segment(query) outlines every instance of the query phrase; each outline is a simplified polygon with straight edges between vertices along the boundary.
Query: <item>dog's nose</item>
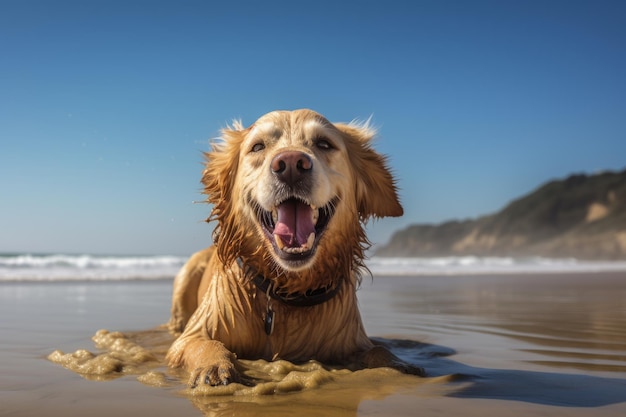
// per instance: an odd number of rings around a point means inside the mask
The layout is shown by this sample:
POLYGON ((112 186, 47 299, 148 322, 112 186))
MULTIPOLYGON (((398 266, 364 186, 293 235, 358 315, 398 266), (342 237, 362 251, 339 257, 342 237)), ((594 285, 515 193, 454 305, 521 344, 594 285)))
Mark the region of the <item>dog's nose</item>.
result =
POLYGON ((313 163, 312 159, 306 153, 295 151, 287 151, 279 154, 274 157, 271 163, 271 169, 278 179, 287 184, 293 185, 304 176, 312 171, 313 163))

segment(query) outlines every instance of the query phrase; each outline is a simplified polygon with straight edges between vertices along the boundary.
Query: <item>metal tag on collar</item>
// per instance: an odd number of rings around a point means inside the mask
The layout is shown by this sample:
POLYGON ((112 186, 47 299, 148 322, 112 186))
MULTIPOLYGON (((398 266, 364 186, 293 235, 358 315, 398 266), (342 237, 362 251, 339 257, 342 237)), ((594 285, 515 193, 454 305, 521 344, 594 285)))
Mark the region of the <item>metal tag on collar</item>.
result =
POLYGON ((264 327, 265 331, 268 336, 271 335, 274 329, 274 323, 275 325, 274 317, 275 313, 274 312, 268 304, 268 308, 264 319, 264 327))
POLYGON ((264 318, 264 330, 269 337, 273 332, 275 323, 274 318, 274 312, 271 305, 271 299, 270 294, 272 287, 271 282, 266 291, 267 303, 267 307, 266 314, 264 318))

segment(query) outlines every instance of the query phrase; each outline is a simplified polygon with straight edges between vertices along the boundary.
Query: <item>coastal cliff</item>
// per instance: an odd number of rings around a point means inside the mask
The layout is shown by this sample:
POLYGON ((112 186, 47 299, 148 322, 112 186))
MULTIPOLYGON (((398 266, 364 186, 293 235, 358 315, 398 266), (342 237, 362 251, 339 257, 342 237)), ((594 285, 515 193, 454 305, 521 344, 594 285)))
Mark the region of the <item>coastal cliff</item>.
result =
POLYGON ((573 175, 565 179, 548 182, 529 194, 513 201, 499 212, 472 220, 450 221, 438 225, 415 224, 395 233, 388 244, 376 251, 376 256, 400 257, 464 256, 468 255, 485 256, 525 256, 570 257, 585 259, 626 260, 626 170, 619 172, 605 172, 593 175, 573 175))

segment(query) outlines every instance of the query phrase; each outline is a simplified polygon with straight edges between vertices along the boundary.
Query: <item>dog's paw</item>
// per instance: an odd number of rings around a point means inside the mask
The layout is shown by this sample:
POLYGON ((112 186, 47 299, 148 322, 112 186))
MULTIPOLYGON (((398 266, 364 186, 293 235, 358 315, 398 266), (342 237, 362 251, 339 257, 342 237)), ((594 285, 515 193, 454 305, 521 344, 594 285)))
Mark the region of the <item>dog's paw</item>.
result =
POLYGON ((403 373, 423 377, 427 376, 425 370, 422 368, 402 361, 398 359, 398 360, 391 362, 389 366, 390 367, 399 371, 403 373))
POLYGON ((212 386, 227 385, 233 382, 239 382, 240 379, 237 371, 232 363, 223 363, 219 364, 216 364, 212 366, 195 369, 191 374, 188 383, 192 389, 201 385, 208 385, 212 386))
POLYGON ((363 354, 362 362, 364 366, 368 368, 388 367, 399 371, 403 373, 421 376, 426 376, 426 373, 423 368, 413 365, 403 361, 392 353, 389 350, 382 346, 375 346, 363 354))

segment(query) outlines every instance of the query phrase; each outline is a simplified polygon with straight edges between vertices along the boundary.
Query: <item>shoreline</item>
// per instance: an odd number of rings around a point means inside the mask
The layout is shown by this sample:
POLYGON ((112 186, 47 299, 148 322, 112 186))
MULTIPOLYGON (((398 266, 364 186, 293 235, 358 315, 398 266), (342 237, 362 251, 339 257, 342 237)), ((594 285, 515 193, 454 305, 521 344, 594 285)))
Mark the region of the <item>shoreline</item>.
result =
MULTIPOLYGON (((419 272, 411 274, 405 273, 393 273, 377 272, 365 270, 361 277, 364 282, 369 279, 375 280, 380 279, 430 279, 438 277, 445 277, 461 279, 475 277, 499 277, 503 278, 516 277, 521 278, 535 275, 544 276, 559 276, 604 275, 622 275, 626 277, 626 265, 623 267, 592 269, 552 270, 535 270, 521 271, 517 270, 505 271, 494 270, 490 271, 461 271, 448 273, 444 272, 419 272)), ((155 283, 172 282, 176 276, 152 278, 139 277, 118 279, 104 278, 99 279, 87 278, 35 279, 24 278, 18 279, 0 279, 0 285, 45 285, 68 284, 109 284, 113 285, 127 283, 155 283)))
MULTIPOLYGON (((126 256, 80 255, 57 254, 52 255, 6 254, 0 256, 0 283, 15 282, 41 282, 56 281, 60 282, 109 281, 169 280, 175 277, 188 258, 177 256, 126 256)), ((428 258, 384 258, 373 256, 366 260, 366 267, 360 273, 365 277, 370 275, 379 276, 484 275, 527 274, 577 274, 611 272, 626 272, 626 261, 587 261, 570 258, 552 258, 532 257, 528 258, 463 256, 428 258)))
MULTIPOLYGON (((354 415, 409 416, 419 407, 425 416, 474 415, 504 411, 513 416, 543 415, 548 416, 623 416, 626 412, 626 311, 623 307, 626 296, 626 272, 605 272, 586 274, 562 274, 386 276, 365 277, 357 294, 367 334, 395 344, 396 354, 424 366, 432 377, 414 380, 374 373, 348 374, 310 390, 267 396, 193 397, 185 394, 183 382, 170 375, 170 387, 147 387, 129 373, 108 381, 91 381, 44 358, 57 349, 70 353, 83 349, 97 354, 102 351, 90 338, 100 329, 123 332, 133 338, 140 334, 158 336, 158 327, 169 319, 171 280, 27 282, 0 283, 0 316, 11 318, 0 323, 3 340, 0 344, 0 401, 3 413, 15 416, 43 415, 71 417, 85 414, 107 417, 132 414, 196 416, 297 414, 335 416, 354 415), (409 345, 393 339, 411 340, 409 345)), ((156 363, 156 370, 169 376, 168 368, 156 363)), ((147 336, 135 341, 152 344, 147 336)))

